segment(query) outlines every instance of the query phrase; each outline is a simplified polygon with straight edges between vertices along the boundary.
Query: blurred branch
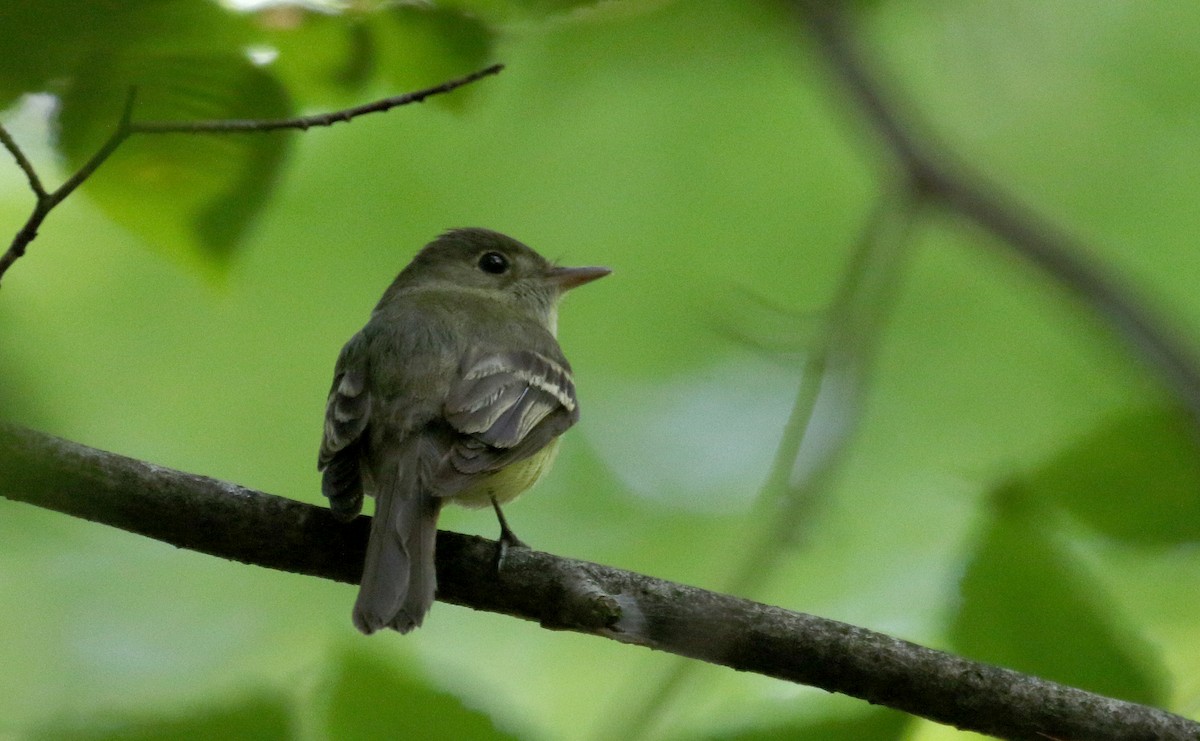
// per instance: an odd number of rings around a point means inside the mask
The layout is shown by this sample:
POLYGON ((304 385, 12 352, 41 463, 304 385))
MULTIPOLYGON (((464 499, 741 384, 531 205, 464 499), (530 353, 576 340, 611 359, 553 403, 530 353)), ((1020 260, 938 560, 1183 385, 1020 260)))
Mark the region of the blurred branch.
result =
POLYGON ((1101 316, 1155 369, 1178 399, 1190 410, 1194 423, 1200 426, 1200 366, 1192 348, 1157 314, 1092 256, 1096 252, 960 162, 895 100, 853 38, 844 10, 850 4, 816 0, 795 0, 804 23, 839 83, 897 162, 913 190, 921 198, 979 226, 994 235, 1020 257, 1034 265, 1075 294, 1101 316))
POLYGON ((6 129, 0 124, 0 144, 9 152, 26 176, 35 198, 35 206, 30 216, 0 258, 0 280, 17 259, 22 258, 48 214, 97 170, 127 138, 134 134, 267 132, 290 129, 306 130, 313 127, 328 126, 367 114, 387 111, 399 106, 422 102, 429 97, 446 93, 501 71, 504 65, 496 64, 468 75, 426 89, 382 99, 366 104, 328 113, 282 119, 187 121, 156 121, 138 122, 131 120, 136 93, 132 89, 125 102, 121 117, 108 139, 86 163, 56 190, 47 191, 32 164, 6 129))
POLYGON ((770 537, 745 562, 729 588, 741 594, 758 589, 781 554, 781 547, 796 543, 852 438, 861 415, 862 398, 888 316, 901 283, 903 260, 909 251, 912 229, 920 214, 920 200, 902 188, 889 188, 882 194, 859 235, 833 299, 825 311, 823 323, 802 367, 801 385, 785 433, 758 501, 760 508, 757 519, 770 525, 770 537))
MULTIPOLYGON (((758 496, 745 551, 736 557, 737 565, 725 588, 729 593, 752 596, 772 577, 781 558, 802 539, 805 526, 809 527, 858 425, 863 391, 887 317, 900 284, 900 273, 920 204, 905 188, 884 193, 860 234, 833 298, 822 314, 819 328, 805 354, 796 396, 766 480, 758 496)), ((674 663, 632 706, 610 715, 614 720, 603 737, 615 739, 644 738, 683 688, 697 664, 681 660, 674 663)))
MULTIPOLYGON (((1161 710, 1104 697, 998 667, 978 663, 850 625, 600 565, 524 549, 509 549, 502 572, 495 571, 496 543, 482 538, 440 531, 437 556, 439 600, 534 621, 546 627, 589 634, 846 694, 961 728, 1013 739, 1163 740, 1200 738, 1200 724, 1161 710)), ((120 528, 181 547, 236 561, 353 584, 359 580, 369 526, 367 516, 339 525, 325 509, 197 475, 183 473, 20 428, 0 425, 0 496, 120 528)))

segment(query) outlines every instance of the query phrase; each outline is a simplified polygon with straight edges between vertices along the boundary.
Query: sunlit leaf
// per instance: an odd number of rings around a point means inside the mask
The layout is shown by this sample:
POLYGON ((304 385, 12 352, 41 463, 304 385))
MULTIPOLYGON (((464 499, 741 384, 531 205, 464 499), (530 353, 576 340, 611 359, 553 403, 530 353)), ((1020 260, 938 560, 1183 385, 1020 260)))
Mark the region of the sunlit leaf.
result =
POLYGON ((254 22, 263 51, 274 57, 269 68, 283 79, 295 97, 317 104, 332 101, 351 103, 353 96, 362 90, 377 72, 378 64, 377 44, 367 18, 357 14, 331 15, 296 6, 271 6, 253 15, 254 22))
MULTIPOLYGON (((491 29, 479 19, 439 7, 419 5, 398 5, 372 18, 371 28, 375 35, 379 55, 380 75, 385 84, 399 92, 423 88, 465 75, 495 61, 491 57, 494 38, 491 29)), ((438 96, 430 101, 453 108, 459 108, 470 98, 473 87, 448 96, 438 96)))
POLYGON ((1114 605, 1083 566, 1055 542, 1038 503, 1016 485, 997 493, 993 515, 969 560, 961 586, 961 600, 950 631, 953 647, 967 656, 1111 696, 1142 703, 1161 704, 1166 696, 1164 675, 1147 646, 1119 616, 1114 605))
MULTIPOLYGON (((115 220, 162 251, 181 256, 202 258, 210 264, 222 265, 266 201, 286 151, 288 133, 245 133, 241 134, 208 134, 134 135, 84 186, 89 196, 115 220)), ((91 156, 117 125, 123 101, 131 88, 136 89, 135 120, 191 120, 282 117, 291 111, 286 94, 271 75, 254 65, 244 55, 220 52, 183 52, 131 49, 90 58, 63 97, 60 143, 65 154, 75 168, 91 156)))

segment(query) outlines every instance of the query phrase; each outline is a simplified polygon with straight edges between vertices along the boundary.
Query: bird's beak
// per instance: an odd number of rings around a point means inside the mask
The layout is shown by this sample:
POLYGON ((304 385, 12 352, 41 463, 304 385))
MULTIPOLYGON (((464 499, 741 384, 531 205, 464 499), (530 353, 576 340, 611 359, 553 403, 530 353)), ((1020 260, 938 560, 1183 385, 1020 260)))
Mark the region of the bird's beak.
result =
POLYGON ((606 267, 561 267, 555 266, 547 274, 548 281, 563 292, 609 275, 612 271, 606 267))

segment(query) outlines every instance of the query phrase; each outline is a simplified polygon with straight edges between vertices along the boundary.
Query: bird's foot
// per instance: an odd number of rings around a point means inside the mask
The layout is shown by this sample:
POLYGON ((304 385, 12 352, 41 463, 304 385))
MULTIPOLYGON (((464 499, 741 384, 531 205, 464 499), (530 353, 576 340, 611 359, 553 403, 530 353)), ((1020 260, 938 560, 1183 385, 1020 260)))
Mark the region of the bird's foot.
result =
POLYGON ((528 545, 521 540, 509 526, 505 517, 497 501, 493 497, 491 501, 501 528, 495 564, 496 571, 500 572, 509 548, 520 548, 529 549, 528 545))

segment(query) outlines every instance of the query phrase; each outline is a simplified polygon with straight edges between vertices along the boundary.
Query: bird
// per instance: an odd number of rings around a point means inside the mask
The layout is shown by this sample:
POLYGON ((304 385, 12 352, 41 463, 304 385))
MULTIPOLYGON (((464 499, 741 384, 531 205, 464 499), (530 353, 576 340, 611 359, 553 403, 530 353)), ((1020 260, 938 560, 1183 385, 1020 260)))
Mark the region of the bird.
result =
POLYGON ((484 228, 448 230, 423 247, 387 288, 364 326, 341 348, 326 405, 317 469, 322 472, 322 491, 335 518, 347 522, 359 516, 365 494, 375 499, 361 583, 352 615, 355 628, 368 635, 386 626, 405 634, 421 625, 435 598, 436 584, 434 556, 439 512, 447 501, 471 508, 492 506, 501 526, 501 548, 524 545, 511 531, 500 508, 536 483, 552 465, 561 435, 580 418, 572 370, 557 341, 558 304, 566 291, 610 274, 608 267, 559 267, 516 239, 484 228))

